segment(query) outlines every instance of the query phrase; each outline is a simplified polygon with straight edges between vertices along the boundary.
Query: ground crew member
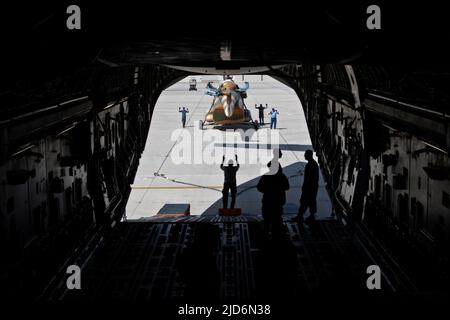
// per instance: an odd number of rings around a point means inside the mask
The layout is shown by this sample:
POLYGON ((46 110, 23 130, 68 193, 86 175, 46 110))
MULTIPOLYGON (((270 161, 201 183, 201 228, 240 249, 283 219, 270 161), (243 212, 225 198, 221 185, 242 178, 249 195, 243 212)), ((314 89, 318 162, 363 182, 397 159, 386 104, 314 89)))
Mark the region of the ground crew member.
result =
POLYGON ((227 208, 228 202, 228 195, 231 190, 231 204, 230 208, 233 209, 235 205, 236 195, 237 191, 236 178, 236 173, 239 169, 240 166, 238 162, 238 157, 239 156, 235 155, 237 165, 233 167, 233 160, 229 159, 228 166, 224 166, 225 156, 223 156, 223 161, 220 167, 224 172, 224 183, 222 192, 223 194, 223 208, 227 208))

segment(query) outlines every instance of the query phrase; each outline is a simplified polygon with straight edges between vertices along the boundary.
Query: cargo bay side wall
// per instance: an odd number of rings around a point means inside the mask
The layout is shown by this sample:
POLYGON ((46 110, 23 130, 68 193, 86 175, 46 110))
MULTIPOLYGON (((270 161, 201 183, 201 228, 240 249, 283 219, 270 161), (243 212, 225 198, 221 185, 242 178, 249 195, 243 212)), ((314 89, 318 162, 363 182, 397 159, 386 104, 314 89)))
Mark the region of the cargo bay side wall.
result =
MULTIPOLYGON (((59 78, 40 87, 29 87, 20 92, 10 92, 5 102, 8 107, 2 113, 0 129, 2 134, 0 172, 2 184, 0 191, 1 237, 2 273, 15 274, 10 279, 28 279, 31 274, 38 275, 27 286, 39 291, 29 293, 30 297, 37 295, 49 279, 77 248, 81 247, 101 230, 109 227, 121 218, 147 137, 154 106, 162 90, 184 76, 181 72, 159 66, 129 66, 115 68, 93 68, 65 78, 59 78), (17 263, 25 265, 25 271, 13 270, 17 263), (45 93, 38 96, 32 96, 36 91, 45 93), (26 99, 14 99, 15 95, 26 99)), ((21 288, 20 284, 6 282, 4 288, 14 296, 13 288, 21 288)))
POLYGON ((338 212, 350 222, 361 222, 382 242, 401 249, 403 243, 418 249, 427 257, 440 257, 447 265, 450 252, 450 212, 449 205, 450 179, 450 117, 448 109, 449 98, 444 86, 448 81, 429 70, 402 70, 378 66, 344 65, 296 65, 281 70, 274 75, 294 88, 301 99, 313 144, 319 158, 330 195, 338 212))

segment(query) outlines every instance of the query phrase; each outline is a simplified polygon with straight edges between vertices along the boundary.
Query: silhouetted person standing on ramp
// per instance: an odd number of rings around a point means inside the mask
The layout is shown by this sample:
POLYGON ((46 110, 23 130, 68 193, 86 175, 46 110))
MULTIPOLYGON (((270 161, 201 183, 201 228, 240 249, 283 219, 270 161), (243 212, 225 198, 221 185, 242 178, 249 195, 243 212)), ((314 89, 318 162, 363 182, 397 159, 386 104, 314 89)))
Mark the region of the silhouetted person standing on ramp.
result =
POLYGON ((220 167, 224 172, 224 184, 222 192, 223 194, 223 208, 227 208, 228 202, 228 195, 231 190, 231 204, 230 208, 233 209, 235 205, 236 195, 237 191, 236 178, 236 173, 239 169, 238 157, 235 155, 237 165, 233 166, 234 161, 229 159, 228 166, 224 166, 225 156, 223 156, 223 161, 220 167))
POLYGON ((255 103, 255 108, 259 110, 259 123, 262 125, 266 124, 264 122, 264 111, 267 107, 267 105, 266 103, 266 107, 263 107, 262 103, 261 105, 260 103, 259 108, 255 103))
POLYGON ((189 110, 184 107, 182 108, 183 109, 179 108, 179 112, 183 113, 182 114, 182 124, 183 128, 185 128, 186 120, 186 114, 189 113, 189 110))
POLYGON ((306 150, 304 156, 308 162, 305 167, 304 172, 304 180, 302 188, 302 192, 300 200, 300 204, 298 216, 295 218, 298 222, 303 220, 303 215, 309 207, 310 216, 306 220, 311 221, 315 219, 314 215, 317 211, 317 207, 316 198, 318 190, 319 172, 319 167, 317 163, 313 158, 313 150, 306 150))
POLYGON ((286 201, 286 191, 290 188, 288 179, 283 173, 281 165, 274 161, 268 163, 269 169, 273 163, 279 166, 278 171, 274 174, 265 174, 260 179, 257 186, 257 190, 263 194, 262 203, 262 213, 264 220, 264 232, 267 237, 271 231, 273 237, 280 237, 282 230, 282 223, 283 207, 286 201))

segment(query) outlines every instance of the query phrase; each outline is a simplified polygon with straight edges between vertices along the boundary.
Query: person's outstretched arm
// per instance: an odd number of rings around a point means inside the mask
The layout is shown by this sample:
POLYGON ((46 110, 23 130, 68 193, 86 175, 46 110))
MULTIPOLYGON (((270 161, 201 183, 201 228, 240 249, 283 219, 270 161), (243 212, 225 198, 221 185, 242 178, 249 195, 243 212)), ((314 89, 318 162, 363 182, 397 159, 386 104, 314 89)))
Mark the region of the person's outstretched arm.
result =
POLYGON ((220 167, 223 171, 223 165, 225 160, 225 156, 223 156, 221 165, 220 166, 220 167))
POLYGON ((235 157, 237 165, 237 169, 239 169, 240 165, 239 166, 238 157, 236 153, 235 157))

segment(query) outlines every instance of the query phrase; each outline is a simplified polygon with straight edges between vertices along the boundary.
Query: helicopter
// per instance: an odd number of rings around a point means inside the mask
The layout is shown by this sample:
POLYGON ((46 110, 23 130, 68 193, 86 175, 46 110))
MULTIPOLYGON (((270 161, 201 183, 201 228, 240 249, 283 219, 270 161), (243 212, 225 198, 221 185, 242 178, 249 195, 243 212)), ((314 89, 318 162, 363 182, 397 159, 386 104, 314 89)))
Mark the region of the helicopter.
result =
POLYGON ((244 100, 247 96, 246 92, 249 88, 249 82, 244 82, 244 86, 241 88, 234 82, 232 78, 228 77, 221 82, 219 88, 214 87, 211 82, 208 82, 206 94, 214 97, 209 110, 205 116, 204 121, 200 120, 201 130, 206 125, 229 125, 247 123, 253 125, 255 129, 258 129, 258 124, 252 119, 251 114, 245 105, 244 100))

